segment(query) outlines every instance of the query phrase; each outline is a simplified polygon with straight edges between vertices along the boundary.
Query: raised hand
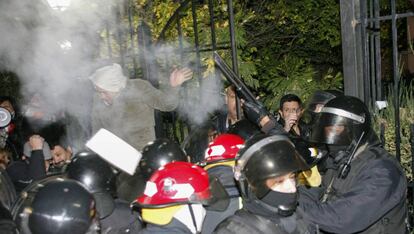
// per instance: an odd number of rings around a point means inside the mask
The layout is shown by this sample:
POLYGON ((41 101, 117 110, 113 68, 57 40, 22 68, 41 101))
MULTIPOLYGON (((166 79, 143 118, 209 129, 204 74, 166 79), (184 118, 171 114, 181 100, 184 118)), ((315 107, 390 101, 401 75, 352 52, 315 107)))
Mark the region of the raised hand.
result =
POLYGON ((188 68, 184 68, 180 69, 174 69, 170 75, 170 84, 172 87, 176 87, 179 86, 186 81, 192 78, 193 74, 192 70, 188 68))

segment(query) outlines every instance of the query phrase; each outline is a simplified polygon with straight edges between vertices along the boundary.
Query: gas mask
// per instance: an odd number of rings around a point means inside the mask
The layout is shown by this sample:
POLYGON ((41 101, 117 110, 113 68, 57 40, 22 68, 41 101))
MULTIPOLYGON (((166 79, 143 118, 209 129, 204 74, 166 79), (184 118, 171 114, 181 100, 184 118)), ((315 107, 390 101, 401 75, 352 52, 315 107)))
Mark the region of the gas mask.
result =
POLYGON ((291 177, 293 178, 288 178, 284 179, 282 183, 278 183, 271 187, 269 191, 261 200, 267 204, 274 207, 278 208, 278 213, 283 216, 290 216, 295 211, 297 204, 297 200, 296 177, 291 177))

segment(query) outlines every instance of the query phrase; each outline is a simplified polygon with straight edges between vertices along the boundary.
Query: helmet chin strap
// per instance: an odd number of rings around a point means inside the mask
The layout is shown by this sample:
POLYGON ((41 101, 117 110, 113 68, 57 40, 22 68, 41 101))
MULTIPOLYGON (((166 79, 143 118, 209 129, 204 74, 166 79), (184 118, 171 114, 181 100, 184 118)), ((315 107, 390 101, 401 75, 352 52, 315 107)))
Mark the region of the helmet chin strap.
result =
POLYGON ((191 216, 194 227, 196 231, 196 233, 199 233, 196 221, 196 217, 195 216, 194 211, 191 204, 188 204, 189 209, 191 216))
POLYGON ((192 233, 200 233, 201 231, 202 224, 205 216, 205 208, 200 204, 185 204, 187 205, 183 205, 181 209, 175 213, 173 217, 179 221, 187 227, 191 232, 192 233), (191 219, 190 221, 190 217, 191 215, 191 219))
POLYGON ((350 154, 348 153, 347 155, 348 157, 346 161, 340 167, 340 173, 338 174, 338 178, 345 179, 348 175, 351 168, 351 163, 355 156, 356 151, 361 143, 362 140, 365 134, 363 131, 357 142, 356 143, 354 139, 347 150, 347 152, 351 152, 350 154))

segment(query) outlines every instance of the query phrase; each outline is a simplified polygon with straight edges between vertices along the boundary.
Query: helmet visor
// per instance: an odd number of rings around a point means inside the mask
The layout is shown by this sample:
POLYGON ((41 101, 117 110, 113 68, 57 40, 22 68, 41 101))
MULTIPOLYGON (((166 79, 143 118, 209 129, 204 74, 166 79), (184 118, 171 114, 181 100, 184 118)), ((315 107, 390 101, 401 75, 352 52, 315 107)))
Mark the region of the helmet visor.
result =
POLYGON ((209 179, 210 185, 211 197, 205 205, 207 210, 219 211, 223 211, 226 210, 230 202, 228 194, 223 186, 217 177, 209 175, 209 179))
POLYGON ((349 145, 352 141, 352 135, 350 132, 349 126, 352 126, 354 120, 341 116, 330 113, 317 113, 317 118, 315 123, 312 127, 312 131, 309 141, 313 142, 338 145, 349 145))

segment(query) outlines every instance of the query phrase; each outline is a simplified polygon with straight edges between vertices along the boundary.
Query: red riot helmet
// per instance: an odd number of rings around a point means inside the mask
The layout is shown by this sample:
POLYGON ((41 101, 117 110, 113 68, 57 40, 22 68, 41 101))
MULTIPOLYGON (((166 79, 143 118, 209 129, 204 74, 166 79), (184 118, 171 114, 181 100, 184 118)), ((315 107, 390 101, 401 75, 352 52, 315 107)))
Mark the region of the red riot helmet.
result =
POLYGON ((239 150, 244 144, 244 139, 237 135, 233 134, 221 134, 211 142, 205 152, 205 164, 220 162, 225 161, 234 160, 239 150))
POLYGON ((147 182, 143 195, 142 195, 136 199, 135 204, 142 207, 163 207, 180 204, 185 204, 196 203, 207 204, 212 195, 209 183, 209 177, 206 171, 199 166, 186 162, 177 161, 166 164, 157 171, 155 171, 147 182))
POLYGON ((216 210, 223 210, 229 205, 228 195, 223 186, 217 178, 208 175, 208 173, 202 168, 189 162, 175 161, 167 164, 155 171, 147 182, 143 194, 134 201, 133 205, 144 208, 159 208, 183 204, 201 204, 205 205, 207 209, 216 210))

